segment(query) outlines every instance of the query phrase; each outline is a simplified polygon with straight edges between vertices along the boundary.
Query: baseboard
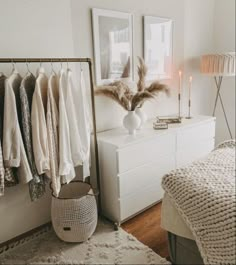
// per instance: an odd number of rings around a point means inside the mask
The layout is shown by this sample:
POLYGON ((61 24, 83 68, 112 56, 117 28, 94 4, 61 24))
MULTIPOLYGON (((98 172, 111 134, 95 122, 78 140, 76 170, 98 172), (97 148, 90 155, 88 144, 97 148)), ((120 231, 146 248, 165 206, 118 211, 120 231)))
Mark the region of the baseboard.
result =
POLYGON ((51 230, 52 226, 51 222, 47 222, 49 223, 44 224, 29 231, 2 243, 0 243, 0 254, 1 254, 7 251, 25 243, 40 236, 41 235, 51 230))

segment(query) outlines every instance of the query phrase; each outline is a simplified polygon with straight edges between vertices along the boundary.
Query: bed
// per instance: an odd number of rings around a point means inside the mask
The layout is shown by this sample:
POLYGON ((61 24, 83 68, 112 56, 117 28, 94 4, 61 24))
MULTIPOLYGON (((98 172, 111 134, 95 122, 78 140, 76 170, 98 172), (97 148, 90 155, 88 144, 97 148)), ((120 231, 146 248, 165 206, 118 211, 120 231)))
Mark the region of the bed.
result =
POLYGON ((171 201, 167 193, 165 193, 162 201, 161 224, 162 228, 168 231, 168 247, 171 260, 173 264, 180 264, 184 265, 186 264, 191 265, 196 264, 200 265, 204 264, 200 253, 191 231, 171 201))
POLYGON ((164 177, 162 183, 165 192, 162 204, 162 213, 161 226, 168 231, 168 239, 170 258, 173 264, 192 264, 196 265, 207 264, 235 264, 236 256, 235 250, 236 248, 236 212, 235 189, 235 140, 225 142, 220 145, 210 154, 205 158, 195 162, 185 168, 174 171, 164 177))

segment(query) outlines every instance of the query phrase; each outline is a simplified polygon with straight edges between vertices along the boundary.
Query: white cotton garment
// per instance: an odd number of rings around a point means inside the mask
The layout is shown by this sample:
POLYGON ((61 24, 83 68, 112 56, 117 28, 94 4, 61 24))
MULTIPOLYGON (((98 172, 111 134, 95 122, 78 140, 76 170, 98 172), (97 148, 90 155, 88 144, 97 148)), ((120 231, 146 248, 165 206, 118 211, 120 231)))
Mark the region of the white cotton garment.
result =
POLYGON ((67 90, 66 79, 66 74, 65 72, 62 68, 59 73, 59 175, 60 173, 62 183, 69 183, 75 176, 74 164, 73 164, 71 148, 70 137, 70 131, 67 114, 66 109, 66 105, 64 95, 66 88, 67 90))
POLYGON ((36 167, 38 171, 39 175, 46 173, 47 176, 49 176, 50 165, 49 160, 49 150, 48 143, 47 128, 46 121, 47 103, 47 99, 48 79, 45 73, 45 70, 41 67, 38 71, 38 75, 36 79, 35 91, 33 95, 31 115, 32 129, 32 135, 33 149, 36 167))
POLYGON ((76 167, 83 164, 83 157, 84 159, 83 151, 80 134, 79 125, 79 116, 77 115, 76 108, 76 103, 72 93, 73 90, 74 92, 74 87, 72 77, 72 71, 69 69, 67 69, 66 76, 66 89, 63 90, 64 97, 65 101, 66 112, 67 114, 69 127, 70 137, 71 150, 74 167, 76 167))
MULTIPOLYGON (((73 88, 72 91, 74 93, 73 97, 75 100, 76 104, 75 112, 76 110, 76 115, 78 123, 80 138, 82 147, 82 151, 83 173, 83 177, 84 179, 89 176, 90 176, 90 148, 91 126, 91 116, 89 110, 89 103, 88 99, 86 95, 86 88, 83 71, 81 71, 80 78, 80 87, 77 89, 73 88)), ((71 84, 72 86, 72 80, 70 80, 71 84)))
POLYGON ((58 110, 59 104, 59 96, 58 79, 56 75, 52 73, 48 81, 47 105, 47 116, 46 116, 48 136, 49 153, 50 159, 50 175, 52 183, 53 194, 57 197, 58 197, 61 187, 61 181, 59 173, 59 141, 58 137, 59 121, 59 114, 58 110))
POLYGON ((10 77, 5 80, 5 88, 4 111, 3 134, 3 152, 4 162, 6 167, 17 167, 17 173, 20 183, 27 183, 33 179, 32 173, 28 162, 21 133, 20 128, 19 122, 18 115, 21 115, 20 104, 20 97, 19 92, 20 86, 22 79, 18 72, 14 71, 10 77))

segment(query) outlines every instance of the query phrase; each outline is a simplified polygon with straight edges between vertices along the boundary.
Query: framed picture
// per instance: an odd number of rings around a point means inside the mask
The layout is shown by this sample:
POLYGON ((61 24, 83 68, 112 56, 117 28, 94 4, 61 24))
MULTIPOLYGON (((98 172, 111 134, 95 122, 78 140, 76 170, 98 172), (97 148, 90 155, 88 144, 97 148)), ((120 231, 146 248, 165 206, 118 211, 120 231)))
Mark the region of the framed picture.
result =
POLYGON ((173 43, 173 23, 172 19, 149 16, 144 16, 144 56, 145 62, 148 67, 147 80, 166 79, 171 79, 172 66, 173 46, 172 41, 173 43))
POLYGON ((133 18, 132 14, 114 11, 92 8, 93 28, 93 33, 94 47, 95 61, 96 81, 98 85, 105 84, 109 83, 115 80, 126 79, 133 80, 133 18))

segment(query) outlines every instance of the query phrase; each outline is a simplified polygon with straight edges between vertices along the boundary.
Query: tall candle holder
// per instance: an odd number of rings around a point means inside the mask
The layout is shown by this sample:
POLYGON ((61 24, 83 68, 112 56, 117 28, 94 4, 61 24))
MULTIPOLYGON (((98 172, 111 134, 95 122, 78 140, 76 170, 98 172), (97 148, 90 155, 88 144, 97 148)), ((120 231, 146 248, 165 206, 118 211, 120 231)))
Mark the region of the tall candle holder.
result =
POLYGON ((181 118, 181 95, 182 94, 178 93, 178 117, 181 118))
POLYGON ((180 120, 181 118, 181 99, 182 85, 182 73, 183 72, 179 71, 179 82, 178 97, 178 116, 180 120))
POLYGON ((178 96, 178 114, 175 116, 167 116, 157 117, 156 123, 162 126, 162 124, 160 123, 173 124, 180 123, 182 122, 181 111, 181 99, 182 83, 182 73, 183 72, 179 71, 179 79, 178 96))
POLYGON ((187 115, 186 119, 191 119, 192 118, 191 115, 191 99, 189 99, 188 104, 188 117, 187 115))
POLYGON ((192 76, 190 76, 189 81, 189 93, 188 108, 188 117, 187 115, 186 119, 191 119, 192 118, 191 115, 191 96, 192 82, 192 76))

